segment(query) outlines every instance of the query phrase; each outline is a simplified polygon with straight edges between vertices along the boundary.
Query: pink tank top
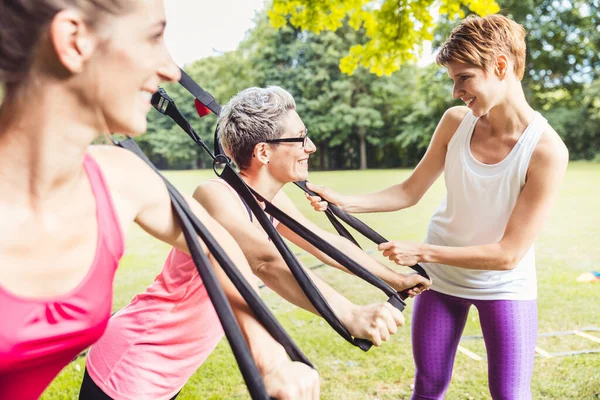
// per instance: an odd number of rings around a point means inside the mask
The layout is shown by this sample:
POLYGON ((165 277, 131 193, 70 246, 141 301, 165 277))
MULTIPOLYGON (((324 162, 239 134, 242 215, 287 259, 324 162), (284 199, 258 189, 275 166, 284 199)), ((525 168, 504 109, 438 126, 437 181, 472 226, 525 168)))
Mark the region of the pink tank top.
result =
MULTIPOLYGON (((144 399, 169 399, 178 392, 214 349, 223 336, 223 330, 215 310, 191 257, 184 253, 172 248, 160 273, 143 294, 136 295, 131 303, 111 318, 105 335, 91 348, 86 361, 86 368, 93 381, 102 391, 115 400, 144 399)), ((211 180, 224 184, 237 194, 226 182, 220 179, 211 180)))
POLYGON ((98 238, 94 262, 86 276, 77 287, 67 294, 51 299, 29 299, 16 296, 0 288, 0 306, 3 321, 0 330, 0 399, 15 399, 24 400, 37 399, 52 380, 75 356, 98 339, 104 331, 111 313, 113 278, 124 249, 123 237, 119 221, 114 210, 110 195, 99 166, 90 156, 85 155, 84 166, 96 200, 98 227, 98 238))

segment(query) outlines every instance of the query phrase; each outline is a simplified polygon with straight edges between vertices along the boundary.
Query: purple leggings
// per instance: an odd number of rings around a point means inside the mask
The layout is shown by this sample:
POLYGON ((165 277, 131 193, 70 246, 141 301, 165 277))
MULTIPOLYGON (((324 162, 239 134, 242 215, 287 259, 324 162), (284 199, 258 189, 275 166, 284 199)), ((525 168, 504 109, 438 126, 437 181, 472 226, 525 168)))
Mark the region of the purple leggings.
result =
POLYGON ((531 399, 530 384, 533 367, 537 334, 537 300, 522 301, 512 300, 473 300, 460 298, 429 290, 416 297, 412 320, 412 334, 413 354, 416 368, 415 387, 412 399, 442 399, 450 383, 455 355, 466 321, 470 306, 474 305, 478 311, 487 353, 489 389, 493 399, 527 400, 531 399))

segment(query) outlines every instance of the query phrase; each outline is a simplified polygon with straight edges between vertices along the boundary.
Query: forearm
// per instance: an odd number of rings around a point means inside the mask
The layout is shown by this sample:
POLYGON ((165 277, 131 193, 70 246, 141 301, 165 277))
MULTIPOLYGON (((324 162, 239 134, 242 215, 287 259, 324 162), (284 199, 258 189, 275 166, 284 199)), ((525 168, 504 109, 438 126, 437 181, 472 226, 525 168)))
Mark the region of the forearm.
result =
MULTIPOLYGON (((376 276, 380 278, 393 287, 396 288, 404 287, 405 276, 385 266, 356 246, 348 240, 340 236, 336 236, 334 245, 343 253, 351 259, 376 276)), ((333 266, 348 272, 346 268, 335 262, 335 264, 330 264, 333 266)))
POLYGON ((411 197, 404 188, 404 184, 397 184, 377 192, 366 194, 344 196, 343 202, 339 206, 346 211, 350 213, 361 213, 382 212, 395 211, 409 207, 415 204, 415 199, 411 197))
POLYGON ((501 243, 490 244, 475 246, 458 247, 440 246, 426 244, 422 245, 421 253, 419 257, 422 262, 444 264, 467 269, 480 270, 509 270, 515 267, 522 256, 521 251, 501 243))
MULTIPOLYGON (((274 262, 262 265, 256 272, 257 276, 270 288, 286 300, 299 307, 318 315, 319 314, 307 297, 287 265, 274 262)), ((331 307, 333 311, 340 320, 344 321, 347 317, 354 304, 332 288, 311 271, 305 268, 308 275, 322 294, 331 307)))
POLYGON ((256 318, 241 296, 237 297, 228 296, 233 310, 238 323, 261 375, 265 375, 275 368, 285 362, 288 358, 284 348, 276 341, 256 319, 256 318))
MULTIPOLYGON (((247 343, 261 375, 265 375, 286 361, 287 357, 285 350, 266 330, 256 318, 244 299, 211 254, 209 256, 218 279, 230 303, 236 319, 247 343)), ((209 224, 211 232, 240 272, 256 292, 258 292, 252 272, 243 253, 237 244, 225 229, 215 223, 217 225, 209 224)))

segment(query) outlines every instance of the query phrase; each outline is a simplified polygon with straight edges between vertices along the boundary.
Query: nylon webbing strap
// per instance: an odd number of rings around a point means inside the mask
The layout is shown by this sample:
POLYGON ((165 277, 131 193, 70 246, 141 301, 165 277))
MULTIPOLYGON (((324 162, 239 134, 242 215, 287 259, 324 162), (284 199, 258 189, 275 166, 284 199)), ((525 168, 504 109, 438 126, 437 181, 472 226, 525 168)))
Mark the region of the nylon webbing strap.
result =
POLYGON ((268 399, 263 382, 228 301, 220 286, 207 257, 201 248, 196 233, 200 236, 232 282, 236 287, 258 319, 269 333, 283 346, 292 360, 301 362, 313 367, 307 358, 295 344, 243 276, 207 229, 198 219, 189 208, 185 200, 173 186, 167 181, 147 158, 136 143, 131 138, 116 144, 133 152, 145 161, 164 181, 172 201, 172 205, 182 224, 182 229, 192 257, 218 315, 237 362, 253 399, 268 399))
MULTIPOLYGON (((359 219, 343 210, 336 205, 328 201, 328 205, 327 209, 332 218, 338 217, 353 228, 376 244, 386 243, 388 240, 359 219)), ((320 195, 308 189, 306 185, 307 181, 299 181, 294 183, 311 196, 320 196, 320 195)), ((420 275, 428 279, 430 279, 423 267, 418 264, 409 267, 414 270, 420 275)))
POLYGON ((179 82, 184 88, 191 92, 193 91, 193 95, 203 104, 209 109, 217 116, 220 115, 221 107, 211 94, 206 91, 199 86, 183 69, 180 69, 181 74, 181 78, 179 82))
POLYGON ((339 320, 319 290, 296 258, 293 253, 285 243, 263 210, 250 190, 251 190, 233 169, 230 165, 226 164, 224 169, 220 177, 226 181, 247 203, 253 213, 284 259, 301 288, 317 311, 337 333, 350 343, 366 351, 372 346, 371 342, 367 340, 353 338, 349 331, 339 320))
MULTIPOLYGON (((350 233, 337 219, 338 217, 353 228, 376 244, 388 242, 384 237, 364 223, 364 222, 342 210, 333 203, 329 203, 330 205, 325 214, 338 233, 360 247, 358 243, 350 233)), ((206 106, 212 110, 208 103, 204 103, 205 99, 215 103, 214 97, 205 91, 182 70, 182 77, 180 84, 206 106)), ((219 155, 223 153, 218 140, 217 133, 215 130, 214 141, 214 151, 213 160, 215 155, 219 155)), ((430 279, 423 267, 418 264, 409 267, 427 279, 430 279)), ((303 190, 313 196, 317 194, 309 190, 306 186, 306 181, 294 182, 303 190)), ((219 106, 218 112, 213 111, 217 116, 221 109, 219 106)), ((404 297, 408 297, 406 292, 402 292, 404 297)))
MULTIPOLYGON (((179 83, 191 93, 199 101, 216 115, 218 116, 221 110, 221 106, 217 102, 212 95, 199 86, 184 70, 180 68, 181 76, 179 83)), ((214 139, 214 155, 224 154, 217 137, 217 130, 215 130, 214 139)))
MULTIPOLYGON (((255 195, 265 202, 267 212, 300 236, 330 256, 356 275, 377 287, 388 295, 388 302, 402 311, 405 305, 401 297, 408 297, 405 292, 398 294, 385 282, 346 256, 336 248, 325 242, 311 231, 307 229, 250 189, 229 164, 226 158, 220 153, 216 156, 209 151, 203 141, 195 132, 189 123, 178 110, 173 100, 162 89, 153 96, 152 104, 162 113, 171 116, 180 127, 217 162, 226 165, 220 177, 227 181, 248 204, 261 225, 274 243, 309 300, 322 317, 343 337, 349 342, 366 351, 373 345, 370 341, 352 338, 346 327, 339 321, 318 289, 310 279, 293 254, 285 244, 256 201, 255 195)), ((187 79, 179 82, 192 94, 202 102, 201 96, 204 91, 186 75, 187 79), (190 80, 194 85, 189 85, 190 80)), ((350 234, 340 222, 332 215, 329 219, 339 233, 356 243, 350 234)), ((220 151, 219 147, 215 146, 215 151, 220 151)))

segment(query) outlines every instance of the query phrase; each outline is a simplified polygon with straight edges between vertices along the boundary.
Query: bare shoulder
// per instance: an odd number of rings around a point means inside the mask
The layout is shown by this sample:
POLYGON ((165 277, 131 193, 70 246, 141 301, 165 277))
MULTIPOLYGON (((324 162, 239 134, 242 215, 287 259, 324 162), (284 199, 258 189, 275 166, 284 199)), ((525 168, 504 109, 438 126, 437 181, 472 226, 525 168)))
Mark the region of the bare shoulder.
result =
POLYGON ((439 137, 443 143, 448 143, 455 133, 463 120, 469 111, 468 107, 462 106, 456 106, 450 108, 445 112, 440 121, 436 130, 435 135, 439 137))
POLYGON ((554 163, 567 166, 569 157, 569 153, 567 148, 563 141, 556 131, 548 124, 540 137, 538 142, 532 155, 532 162, 550 163, 554 163))
POLYGON ((193 198, 198 202, 216 219, 223 224, 223 221, 220 220, 221 216, 231 219, 233 215, 235 218, 247 215, 247 212, 239 196, 227 185, 220 181, 216 180, 209 180, 199 184, 193 194, 193 198))
POLYGON ((120 147, 112 145, 93 145, 88 147, 88 152, 98 163, 102 167, 103 172, 107 173, 118 172, 119 175, 128 176, 137 172, 151 171, 150 167, 145 162, 132 152, 120 147))
POLYGON ((568 165, 569 155, 567 147, 554 129, 548 124, 542 134, 535 148, 531 157, 528 175, 535 171, 535 173, 553 175, 563 175, 568 165))
POLYGON ((137 199, 142 203, 147 200, 151 200, 158 191, 166 193, 166 188, 159 175, 154 171, 140 158, 130 151, 113 145, 93 145, 88 148, 88 152, 100 166, 104 177, 112 193, 130 201, 137 199))
POLYGON ((448 109, 443 115, 442 120, 444 120, 448 123, 456 124, 456 128, 464 118, 469 111, 469 108, 465 106, 455 106, 448 109))
POLYGON ((228 199, 233 198, 234 194, 226 185, 222 183, 215 180, 209 180, 200 183, 196 188, 192 196, 199 202, 213 201, 217 201, 220 199, 228 199))

